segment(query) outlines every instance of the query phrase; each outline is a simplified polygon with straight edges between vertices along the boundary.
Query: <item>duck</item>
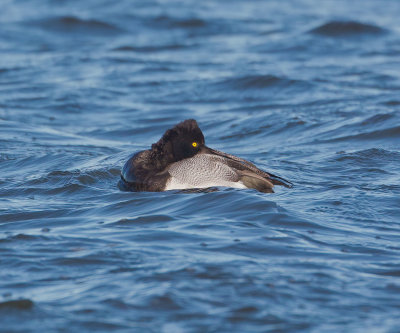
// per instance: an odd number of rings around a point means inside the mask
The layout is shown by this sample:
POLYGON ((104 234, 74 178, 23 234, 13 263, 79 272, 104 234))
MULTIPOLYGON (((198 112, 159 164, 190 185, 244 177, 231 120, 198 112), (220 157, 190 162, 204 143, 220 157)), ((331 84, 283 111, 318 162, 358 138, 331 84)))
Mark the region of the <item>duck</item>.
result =
POLYGON ((119 189, 126 191, 142 191, 157 192, 175 190, 208 189, 217 187, 226 187, 242 189, 253 189, 265 193, 273 193, 274 185, 281 185, 290 189, 293 185, 290 181, 257 168, 253 163, 239 157, 206 147, 203 133, 194 119, 187 119, 177 124, 172 128, 167 130, 158 142, 152 144, 150 149, 137 152, 128 158, 121 171, 121 179, 119 183, 119 189))

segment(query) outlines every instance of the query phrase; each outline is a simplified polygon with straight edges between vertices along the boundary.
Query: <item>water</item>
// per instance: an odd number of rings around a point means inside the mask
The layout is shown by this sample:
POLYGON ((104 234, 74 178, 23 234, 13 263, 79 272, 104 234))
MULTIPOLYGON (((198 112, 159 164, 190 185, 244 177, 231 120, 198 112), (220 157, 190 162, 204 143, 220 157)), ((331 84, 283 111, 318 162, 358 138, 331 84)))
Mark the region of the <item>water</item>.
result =
POLYGON ((0 5, 0 332, 228 332, 398 332, 400 303, 400 181, 400 30, 398 1, 201 1, 99 1, 3 0, 0 5), (294 189, 279 188, 271 195, 248 190, 224 189, 209 193, 124 193, 117 189, 120 170, 129 155, 157 141, 166 129, 187 118, 196 118, 210 147, 248 159, 260 167, 294 182, 294 189))

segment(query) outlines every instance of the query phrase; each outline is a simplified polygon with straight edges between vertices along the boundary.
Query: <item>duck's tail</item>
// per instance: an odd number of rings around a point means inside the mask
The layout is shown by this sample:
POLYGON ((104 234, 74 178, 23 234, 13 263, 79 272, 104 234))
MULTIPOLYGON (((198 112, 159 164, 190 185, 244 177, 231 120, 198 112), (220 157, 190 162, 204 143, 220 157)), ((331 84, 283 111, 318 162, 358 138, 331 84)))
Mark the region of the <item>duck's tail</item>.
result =
POLYGON ((292 188, 294 185, 293 183, 283 178, 269 173, 270 179, 271 182, 275 185, 281 185, 288 188, 292 188))

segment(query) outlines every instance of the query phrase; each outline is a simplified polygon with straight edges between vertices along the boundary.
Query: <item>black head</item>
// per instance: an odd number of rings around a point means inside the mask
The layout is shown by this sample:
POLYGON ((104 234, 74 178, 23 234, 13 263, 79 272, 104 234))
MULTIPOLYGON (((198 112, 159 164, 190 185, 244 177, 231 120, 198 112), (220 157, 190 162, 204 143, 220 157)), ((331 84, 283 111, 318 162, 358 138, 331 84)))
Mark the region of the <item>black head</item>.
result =
POLYGON ((196 121, 192 119, 188 119, 178 124, 171 129, 167 130, 161 139, 157 143, 152 145, 152 150, 163 156, 161 157, 170 162, 174 162, 191 157, 198 153, 205 144, 204 136, 196 121))

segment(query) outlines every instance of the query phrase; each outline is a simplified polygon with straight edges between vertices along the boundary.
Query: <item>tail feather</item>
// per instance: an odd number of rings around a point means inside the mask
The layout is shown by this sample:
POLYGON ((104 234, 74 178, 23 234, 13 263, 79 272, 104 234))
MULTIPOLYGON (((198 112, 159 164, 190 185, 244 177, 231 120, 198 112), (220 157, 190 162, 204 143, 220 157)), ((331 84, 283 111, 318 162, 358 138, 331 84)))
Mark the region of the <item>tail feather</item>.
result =
POLYGON ((239 179, 247 188, 252 188, 265 193, 273 193, 273 183, 268 179, 261 177, 261 176, 249 171, 241 171, 239 179))

